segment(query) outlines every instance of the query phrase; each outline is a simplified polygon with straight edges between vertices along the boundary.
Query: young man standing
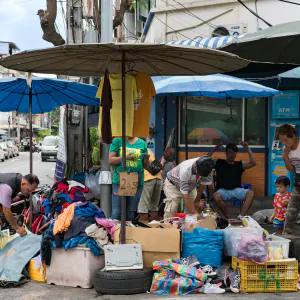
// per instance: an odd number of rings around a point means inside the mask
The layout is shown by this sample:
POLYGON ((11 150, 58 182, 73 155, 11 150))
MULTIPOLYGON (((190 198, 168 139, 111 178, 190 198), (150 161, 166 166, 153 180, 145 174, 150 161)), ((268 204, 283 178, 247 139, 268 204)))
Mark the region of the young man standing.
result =
POLYGON ((216 185, 217 191, 214 196, 216 203, 226 218, 229 218, 228 210, 224 201, 226 201, 234 199, 238 200, 245 201, 242 209, 241 216, 245 216, 251 205, 254 198, 254 193, 252 190, 241 188, 241 181, 243 172, 247 169, 253 168, 256 164, 256 161, 250 148, 247 142, 241 142, 241 144, 248 154, 249 158, 249 162, 235 161, 237 155, 238 149, 237 145, 231 143, 226 146, 226 160, 222 159, 218 159, 215 166, 216 174, 216 185))

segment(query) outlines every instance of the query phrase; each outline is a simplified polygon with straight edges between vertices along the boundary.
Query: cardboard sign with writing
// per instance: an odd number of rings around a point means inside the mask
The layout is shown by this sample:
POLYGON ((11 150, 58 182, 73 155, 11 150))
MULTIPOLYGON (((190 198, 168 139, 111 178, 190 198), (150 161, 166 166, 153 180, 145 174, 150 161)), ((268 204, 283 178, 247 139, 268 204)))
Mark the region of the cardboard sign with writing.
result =
POLYGON ((121 172, 119 174, 119 178, 120 184, 119 189, 117 193, 117 195, 122 196, 135 196, 137 191, 138 185, 138 175, 137 173, 133 173, 121 172))

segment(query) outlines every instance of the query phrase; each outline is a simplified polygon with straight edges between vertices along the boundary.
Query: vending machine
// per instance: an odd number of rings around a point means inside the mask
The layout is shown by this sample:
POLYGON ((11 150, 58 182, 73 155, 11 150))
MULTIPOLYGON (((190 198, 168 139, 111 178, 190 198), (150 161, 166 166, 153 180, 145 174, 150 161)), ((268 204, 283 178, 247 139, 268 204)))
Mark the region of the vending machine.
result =
POLYGON ((284 145, 280 142, 278 133, 279 127, 283 124, 289 124, 297 128, 299 133, 300 126, 299 99, 299 90, 292 90, 290 91, 282 91, 282 94, 271 97, 270 102, 270 128, 269 135, 270 139, 269 172, 269 195, 272 196, 277 193, 275 184, 276 178, 283 175, 289 177, 291 181, 291 185, 290 190, 292 189, 293 175, 286 169, 282 156, 284 145))

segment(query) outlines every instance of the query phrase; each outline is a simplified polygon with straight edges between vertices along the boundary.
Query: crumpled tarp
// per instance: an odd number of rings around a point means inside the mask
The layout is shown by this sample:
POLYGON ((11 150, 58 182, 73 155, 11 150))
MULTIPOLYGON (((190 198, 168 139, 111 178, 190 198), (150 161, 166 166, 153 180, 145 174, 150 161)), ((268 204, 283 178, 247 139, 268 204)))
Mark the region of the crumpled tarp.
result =
POLYGON ((25 267, 28 263, 40 250, 40 245, 42 237, 37 235, 32 234, 28 234, 23 237, 18 237, 6 244, 4 248, 0 250, 0 286, 6 286, 9 284, 16 286, 20 282, 27 278, 22 274, 25 267))
POLYGON ((155 294, 166 295, 184 295, 194 293, 199 293, 198 289, 202 287, 207 278, 206 274, 202 272, 202 270, 197 268, 193 266, 182 265, 181 260, 171 259, 166 260, 156 261, 153 264, 153 269, 156 271, 153 276, 152 284, 150 292, 155 294))

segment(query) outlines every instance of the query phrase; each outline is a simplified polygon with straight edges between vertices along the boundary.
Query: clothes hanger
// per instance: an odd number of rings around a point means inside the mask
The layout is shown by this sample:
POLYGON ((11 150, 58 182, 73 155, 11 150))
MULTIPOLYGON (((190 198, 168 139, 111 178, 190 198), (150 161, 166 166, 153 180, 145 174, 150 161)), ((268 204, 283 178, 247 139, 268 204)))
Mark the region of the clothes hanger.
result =
POLYGON ((135 67, 135 62, 133 61, 128 63, 128 67, 129 71, 127 73, 131 74, 135 73, 136 75, 137 71, 133 68, 135 67))

